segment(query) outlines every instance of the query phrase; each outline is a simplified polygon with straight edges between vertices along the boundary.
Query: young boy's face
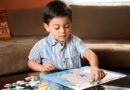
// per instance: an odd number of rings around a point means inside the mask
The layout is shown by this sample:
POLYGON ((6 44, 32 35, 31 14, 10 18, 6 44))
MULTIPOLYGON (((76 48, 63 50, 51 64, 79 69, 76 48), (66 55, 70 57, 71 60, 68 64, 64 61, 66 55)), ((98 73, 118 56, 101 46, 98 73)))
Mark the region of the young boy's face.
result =
POLYGON ((66 16, 62 16, 64 17, 55 17, 49 21, 49 24, 45 24, 44 22, 44 26, 47 31, 51 33, 58 42, 63 43, 67 40, 70 34, 71 30, 71 23, 70 19, 66 16))

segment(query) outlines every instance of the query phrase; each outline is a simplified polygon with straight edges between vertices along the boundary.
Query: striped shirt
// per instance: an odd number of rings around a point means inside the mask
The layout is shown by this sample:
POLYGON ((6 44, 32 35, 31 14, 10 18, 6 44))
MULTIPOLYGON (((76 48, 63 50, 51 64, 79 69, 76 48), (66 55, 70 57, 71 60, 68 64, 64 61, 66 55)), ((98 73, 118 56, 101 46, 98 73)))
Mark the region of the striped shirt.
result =
POLYGON ((47 63, 51 63, 55 68, 63 70, 61 69, 69 69, 74 68, 81 67, 81 62, 80 60, 82 56, 83 58, 83 54, 87 47, 85 43, 79 38, 76 36, 72 34, 70 36, 68 40, 67 39, 63 45, 62 45, 54 39, 54 38, 50 33, 48 36, 38 41, 31 50, 29 56, 28 55, 29 60, 33 60, 37 62, 37 63, 41 63, 43 64, 47 63))

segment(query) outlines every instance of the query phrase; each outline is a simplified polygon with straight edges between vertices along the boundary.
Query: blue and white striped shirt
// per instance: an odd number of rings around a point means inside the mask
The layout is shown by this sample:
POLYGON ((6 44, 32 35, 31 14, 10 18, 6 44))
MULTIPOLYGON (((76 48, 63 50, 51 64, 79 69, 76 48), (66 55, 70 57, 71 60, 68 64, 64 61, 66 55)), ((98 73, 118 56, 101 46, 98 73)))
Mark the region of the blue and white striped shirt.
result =
POLYGON ((76 36, 72 34, 71 34, 69 39, 62 45, 54 39, 54 38, 50 33, 48 36, 38 41, 31 50, 31 51, 28 57, 30 61, 31 60, 35 60, 37 63, 41 63, 42 62, 43 64, 47 63, 51 63, 55 68, 60 69, 69 69, 74 68, 81 67, 81 62, 80 60, 82 56, 83 58, 83 54, 84 52, 87 48, 86 44, 79 38, 76 36))

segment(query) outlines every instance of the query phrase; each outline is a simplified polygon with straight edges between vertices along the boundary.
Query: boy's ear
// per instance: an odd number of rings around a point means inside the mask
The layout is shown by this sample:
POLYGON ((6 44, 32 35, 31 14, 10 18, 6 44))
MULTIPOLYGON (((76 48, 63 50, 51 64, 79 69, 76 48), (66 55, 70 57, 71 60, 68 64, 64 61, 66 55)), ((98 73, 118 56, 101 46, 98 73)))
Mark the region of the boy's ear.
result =
POLYGON ((47 32, 51 32, 49 30, 49 28, 48 24, 44 23, 43 22, 43 26, 47 32))

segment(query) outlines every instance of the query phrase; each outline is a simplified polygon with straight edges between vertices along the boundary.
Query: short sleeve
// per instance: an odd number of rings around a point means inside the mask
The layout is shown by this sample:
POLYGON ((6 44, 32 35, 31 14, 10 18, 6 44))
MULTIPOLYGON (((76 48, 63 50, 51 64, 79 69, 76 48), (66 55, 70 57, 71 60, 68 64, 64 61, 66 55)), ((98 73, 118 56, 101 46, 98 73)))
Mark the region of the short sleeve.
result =
POLYGON ((78 51, 81 55, 81 58, 83 58, 83 55, 86 49, 88 49, 87 44, 84 42, 79 38, 75 36, 74 39, 75 44, 78 51))
POLYGON ((38 41, 33 47, 30 52, 28 58, 30 59, 28 60, 33 60, 37 62, 38 63, 42 62, 40 60, 40 43, 38 41))

